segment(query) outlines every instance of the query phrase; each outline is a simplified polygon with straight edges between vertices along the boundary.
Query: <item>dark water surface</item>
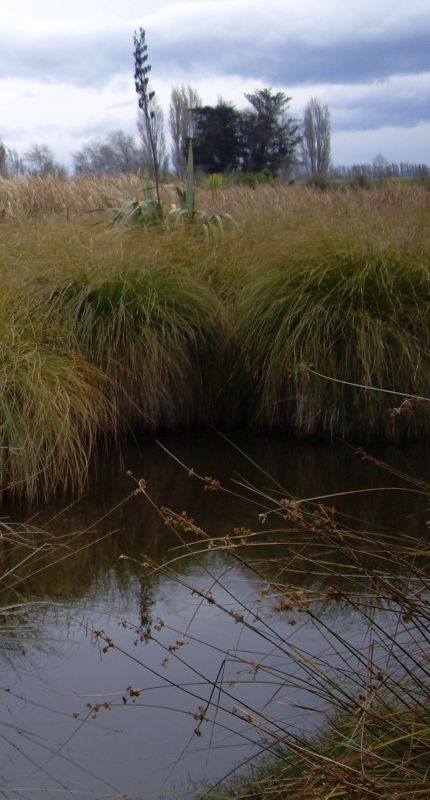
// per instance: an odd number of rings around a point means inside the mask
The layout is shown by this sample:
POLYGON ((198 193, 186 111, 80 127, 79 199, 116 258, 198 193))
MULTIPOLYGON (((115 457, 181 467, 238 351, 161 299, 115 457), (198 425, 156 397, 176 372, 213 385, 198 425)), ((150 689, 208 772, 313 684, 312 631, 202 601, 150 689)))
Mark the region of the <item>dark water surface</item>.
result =
MULTIPOLYGON (((244 719, 252 706, 293 732, 312 730, 319 712, 315 696, 310 694, 302 669, 290 655, 296 644, 312 658, 327 650, 330 642, 309 622, 265 609, 258 579, 220 550, 186 559, 177 539, 143 495, 128 497, 142 477, 153 502, 180 513, 185 510, 210 537, 226 536, 239 526, 258 528, 261 496, 252 490, 247 495, 256 505, 219 492, 209 491, 154 442, 145 440, 118 453, 106 454, 93 472, 86 496, 60 513, 64 502, 20 515, 68 542, 72 532, 83 532, 74 548, 81 550, 52 567, 29 576, 24 585, 2 597, 0 681, 0 798, 29 798, 67 796, 87 798, 171 796, 173 790, 186 792, 191 782, 218 778, 258 751, 258 736, 244 719), (218 710, 199 726, 199 708, 213 698, 213 682, 220 686, 218 710), (274 674, 288 675, 288 681, 256 680, 248 663, 263 663, 274 674), (146 558, 158 561, 174 558, 173 570, 149 576, 141 562, 146 558), (234 613, 257 607, 261 619, 247 628, 218 606, 234 613), (205 601, 193 589, 214 594, 216 604, 205 601), (9 607, 26 602, 25 612, 9 607)), ((426 534, 428 497, 388 487, 411 488, 406 481, 363 459, 346 446, 296 445, 283 438, 232 437, 249 459, 218 436, 168 437, 161 441, 181 461, 204 476, 215 477, 240 494, 246 481, 268 495, 278 491, 275 481, 290 495, 303 498, 379 487, 382 491, 346 494, 335 503, 359 531, 377 525, 389 531, 406 529, 416 538, 426 534)), ((430 461, 422 447, 369 449, 401 472, 425 480, 430 477, 430 461)), ((356 648, 366 647, 367 631, 341 603, 327 612, 327 626, 334 635, 341 631, 356 648)), ((3 576, 13 564, 13 554, 5 554, 3 576)), ((306 574, 293 577, 306 585, 306 574)), ((16 518, 19 510, 4 512, 16 518)))

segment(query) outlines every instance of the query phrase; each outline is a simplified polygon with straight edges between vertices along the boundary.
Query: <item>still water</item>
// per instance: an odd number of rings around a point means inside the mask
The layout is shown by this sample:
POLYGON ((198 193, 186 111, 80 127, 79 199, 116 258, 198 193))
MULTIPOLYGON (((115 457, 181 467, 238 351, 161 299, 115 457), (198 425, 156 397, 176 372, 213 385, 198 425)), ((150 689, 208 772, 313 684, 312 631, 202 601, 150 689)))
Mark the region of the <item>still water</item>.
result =
MULTIPOLYGON (((427 496, 389 488, 410 486, 399 474, 392 475, 343 446, 297 445, 281 438, 233 436, 235 447, 218 436, 197 435, 162 439, 174 458, 153 441, 143 440, 102 458, 93 471, 85 498, 52 503, 37 510, 5 509, 4 518, 25 520, 49 533, 56 545, 53 567, 42 569, 43 563, 30 558, 26 581, 13 588, 14 552, 4 552, 2 593, 0 683, 0 796, 11 799, 66 796, 89 798, 155 798, 189 792, 192 783, 220 778, 240 763, 250 762, 259 751, 266 724, 297 736, 313 729, 327 705, 316 698, 295 648, 315 659, 325 656, 329 661, 330 638, 342 634, 357 652, 366 648, 367 630, 342 603, 323 612, 324 634, 303 615, 277 613, 261 593, 261 580, 220 549, 188 557, 178 538, 165 525, 156 508, 162 506, 190 516, 204 533, 193 532, 194 540, 227 536, 237 527, 259 530, 266 497, 280 492, 299 498, 345 493, 332 500, 358 530, 407 530, 414 537, 426 536, 427 496), (231 494, 205 490, 204 484, 187 472, 192 468, 201 475, 216 478, 231 490, 231 494), (142 562, 173 561, 170 569, 149 574, 142 562), (133 492, 140 478, 144 478, 149 498, 133 492), (257 724, 249 726, 249 715, 257 714, 257 724), (264 664, 264 676, 254 666, 264 664)), ((425 480, 429 477, 430 461, 419 446, 397 449, 371 450, 402 473, 425 480)), ((291 579, 305 586, 312 579, 303 571, 291 579)))

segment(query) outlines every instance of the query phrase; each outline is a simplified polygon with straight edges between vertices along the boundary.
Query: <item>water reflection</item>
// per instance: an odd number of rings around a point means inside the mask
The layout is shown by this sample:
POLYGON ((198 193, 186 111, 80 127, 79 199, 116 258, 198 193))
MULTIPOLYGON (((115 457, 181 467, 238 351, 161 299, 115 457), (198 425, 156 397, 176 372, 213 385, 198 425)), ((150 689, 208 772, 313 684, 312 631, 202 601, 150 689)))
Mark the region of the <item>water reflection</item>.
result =
MULTIPOLYGON (((17 567, 23 554, 18 547, 3 549, 4 573, 11 572, 1 585, 2 605, 21 599, 46 603, 42 609, 27 607, 20 620, 4 618, 22 645, 8 649, 2 664, 0 728, 2 791, 7 798, 28 797, 28 791, 48 797, 60 789, 78 796, 97 797, 124 791, 130 797, 155 797, 193 779, 218 777, 242 759, 252 756, 269 717, 272 725, 300 734, 315 725, 325 706, 316 704, 312 681, 297 650, 328 664, 331 637, 346 636, 355 653, 368 646, 368 628, 340 601, 316 610, 327 626, 319 630, 299 611, 276 613, 273 598, 262 597, 260 581, 219 549, 199 558, 179 558, 178 541, 143 495, 132 495, 135 485, 126 475, 127 470, 145 479, 154 504, 168 506, 180 514, 185 509, 211 537, 224 537, 240 526, 265 531, 258 517, 261 508, 231 496, 208 491, 151 441, 106 458, 96 467, 87 495, 63 513, 55 502, 32 518, 63 546, 17 567), (171 569, 149 576, 142 566, 145 557, 156 562, 175 559, 171 569), (257 724, 250 729, 245 716, 259 708, 257 724), (218 692, 217 704, 201 717, 214 690, 218 692), (237 617, 245 614, 245 626, 237 617)), ((236 442, 265 473, 219 438, 204 436, 164 440, 179 459, 202 474, 216 477, 241 494, 245 482, 274 493, 279 483, 287 495, 311 497, 377 486, 409 485, 354 455, 345 447, 298 446, 285 441, 258 437, 236 442)), ((377 524, 390 533, 407 524, 411 536, 425 536, 427 498, 420 495, 386 492, 344 496, 335 502, 357 531, 373 531, 377 524)), ((314 563, 330 565, 330 583, 341 568, 330 563, 331 552, 297 536, 281 543, 292 552, 312 551, 308 569, 291 572, 292 582, 318 590, 323 585, 314 563)), ((406 472, 419 460, 421 480, 429 470, 420 449, 384 452, 406 472)), ((275 565, 280 552, 273 547, 265 553, 275 565)), ((345 654, 351 671, 354 667, 351 653, 345 654)), ((363 553, 370 558, 368 538, 363 553)), ((397 624, 386 615, 386 626, 397 624)))

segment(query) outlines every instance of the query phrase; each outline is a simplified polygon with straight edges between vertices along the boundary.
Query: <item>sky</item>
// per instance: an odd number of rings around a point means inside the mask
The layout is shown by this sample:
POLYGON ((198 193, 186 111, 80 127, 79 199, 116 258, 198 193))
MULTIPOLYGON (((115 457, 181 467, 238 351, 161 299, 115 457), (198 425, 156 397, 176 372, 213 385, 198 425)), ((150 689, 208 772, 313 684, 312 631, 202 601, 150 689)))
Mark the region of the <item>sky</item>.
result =
POLYGON ((289 109, 299 120, 310 97, 316 97, 330 109, 332 132, 332 159, 335 164, 370 162, 380 153, 390 161, 409 161, 430 164, 430 0, 119 0, 14 0, 1 0, 0 53, 0 140, 22 154, 34 143, 47 143, 59 161, 70 167, 73 154, 88 142, 119 129, 136 136, 137 99, 133 78, 133 32, 142 26, 146 31, 152 84, 167 115, 171 88, 187 83, 197 90, 205 104, 214 104, 221 97, 241 109, 248 106, 244 94, 267 86, 291 96, 289 109))

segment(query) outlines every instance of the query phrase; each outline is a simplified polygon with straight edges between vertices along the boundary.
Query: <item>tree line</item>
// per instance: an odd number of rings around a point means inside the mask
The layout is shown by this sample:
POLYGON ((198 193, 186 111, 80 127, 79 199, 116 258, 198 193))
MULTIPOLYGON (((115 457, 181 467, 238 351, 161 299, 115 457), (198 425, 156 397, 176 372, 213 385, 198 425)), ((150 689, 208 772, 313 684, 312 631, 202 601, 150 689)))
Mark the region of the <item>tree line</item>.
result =
POLYGON ((333 179, 348 180, 353 180, 362 176, 371 180, 389 178, 426 178, 429 174, 429 169, 426 164, 413 162, 391 162, 382 155, 377 155, 371 163, 359 163, 348 166, 341 165, 331 166, 329 170, 329 177, 333 179))
MULTIPOLYGON (((425 178, 430 174, 427 165, 414 162, 391 162, 379 154, 371 162, 348 165, 332 165, 330 157, 330 113, 315 97, 310 100, 300 122, 288 114, 290 99, 282 92, 275 92, 268 88, 245 95, 250 107, 241 111, 222 99, 214 106, 204 104, 194 87, 182 85, 172 88, 168 117, 168 126, 171 143, 170 154, 167 148, 164 114, 155 97, 153 124, 155 148, 162 178, 171 173, 184 177, 186 165, 186 151, 191 115, 193 124, 194 161, 197 168, 208 174, 231 172, 245 180, 251 174, 317 180, 323 179, 356 182, 386 178, 425 178)), ((137 174, 146 168, 151 173, 150 145, 142 115, 139 110, 137 122, 138 137, 118 130, 90 140, 72 155, 74 175, 114 176, 122 174, 137 174)), ((67 169, 56 160, 54 153, 47 144, 34 144, 21 156, 16 149, 0 145, 0 175, 4 177, 57 175, 66 178, 67 169)))
MULTIPOLYGON (((289 113, 290 98, 283 92, 265 88, 243 95, 249 106, 240 111, 231 103, 221 99, 213 106, 203 103, 197 91, 189 85, 176 86, 172 89, 168 117, 168 126, 171 144, 170 153, 167 148, 164 114, 154 92, 149 91, 146 46, 135 34, 135 82, 139 97, 139 109, 137 119, 137 137, 118 129, 102 137, 93 138, 72 154, 74 175, 111 175, 157 170, 163 178, 170 171, 181 177, 185 174, 188 142, 191 133, 193 141, 194 162, 197 169, 207 174, 232 172, 246 174, 263 174, 282 177, 288 176, 296 163, 304 162, 309 174, 327 173, 330 162, 330 125, 328 108, 314 99, 308 105, 302 123, 289 113)), ((45 144, 33 144, 22 156, 14 149, 0 146, 0 175, 7 177, 26 175, 44 176, 54 174, 66 177, 66 168, 58 163, 52 150, 45 144)))

